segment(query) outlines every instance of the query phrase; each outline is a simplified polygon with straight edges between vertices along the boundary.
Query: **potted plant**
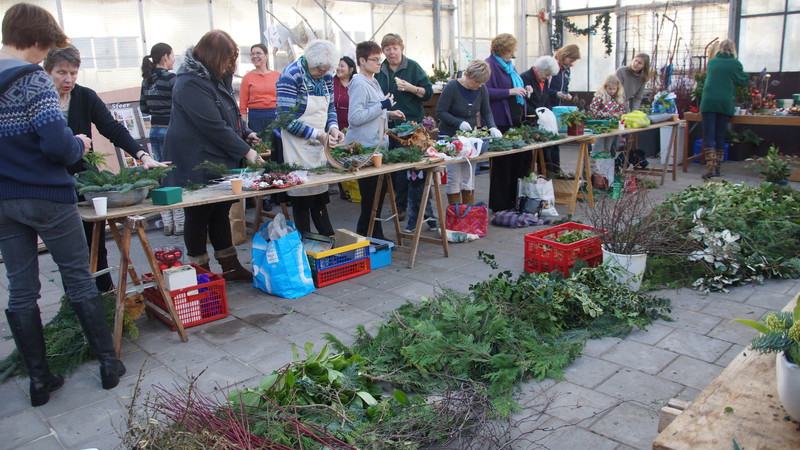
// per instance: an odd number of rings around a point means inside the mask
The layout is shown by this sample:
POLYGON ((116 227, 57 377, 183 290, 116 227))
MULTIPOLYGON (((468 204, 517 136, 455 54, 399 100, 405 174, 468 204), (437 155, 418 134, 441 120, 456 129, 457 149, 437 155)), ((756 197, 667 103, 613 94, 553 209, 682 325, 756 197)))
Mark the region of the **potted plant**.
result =
POLYGON ((86 170, 76 173, 74 176, 78 193, 90 201, 96 197, 106 197, 108 207, 120 207, 134 205, 144 200, 151 188, 160 186, 159 180, 165 176, 172 168, 167 167, 159 167, 146 171, 142 166, 132 167, 122 167, 118 173, 114 173, 108 170, 99 170, 104 163, 104 156, 91 152, 84 157, 84 166, 86 170))
POLYGON ((726 140, 730 145, 728 157, 729 161, 742 161, 753 154, 755 153, 755 148, 759 146, 763 140, 757 133, 750 129, 746 129, 740 133, 730 130, 726 134, 726 140))
POLYGON ((604 231, 600 236, 604 265, 611 266, 616 278, 623 284, 627 283, 632 290, 637 291, 641 285, 648 254, 669 254, 673 255, 690 253, 690 241, 685 237, 689 234, 678 231, 679 222, 674 216, 653 211, 653 204, 648 197, 647 189, 637 186, 634 180, 626 193, 616 198, 612 195, 596 198, 594 207, 583 204, 582 208, 589 222, 595 229, 604 231))
POLYGON ((764 316, 760 322, 747 319, 734 319, 734 321, 748 325, 758 330, 760 334, 751 340, 749 348, 760 353, 776 353, 776 368, 777 388, 780 400, 789 415, 795 420, 800 419, 800 364, 800 321, 800 303, 797 296, 794 300, 796 304, 791 312, 783 311, 770 313, 764 316))
POLYGON ((747 158, 748 163, 745 167, 755 170, 759 175, 764 177, 766 181, 785 186, 788 185, 788 178, 791 172, 791 167, 797 157, 782 155, 778 147, 771 145, 765 157, 756 158, 747 158))
POLYGON ((576 109, 560 116, 561 122, 567 126, 567 135, 572 136, 576 136, 583 135, 585 122, 590 118, 583 110, 576 109))

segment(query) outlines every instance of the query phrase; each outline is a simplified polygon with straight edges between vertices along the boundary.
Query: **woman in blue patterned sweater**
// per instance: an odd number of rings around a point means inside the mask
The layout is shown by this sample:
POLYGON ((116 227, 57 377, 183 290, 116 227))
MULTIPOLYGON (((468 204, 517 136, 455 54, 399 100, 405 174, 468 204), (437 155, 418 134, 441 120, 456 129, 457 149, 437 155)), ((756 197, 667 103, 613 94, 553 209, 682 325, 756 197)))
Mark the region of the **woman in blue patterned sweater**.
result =
POLYGON ((0 249, 5 261, 9 295, 6 317, 17 347, 29 373, 31 406, 41 406, 49 401, 50 393, 64 385, 63 376, 50 373, 46 358, 46 348, 38 301, 40 294, 37 235, 42 238, 58 267, 69 298, 94 354, 100 360, 102 387, 109 390, 117 385, 126 368, 116 357, 100 294, 89 270, 89 253, 76 203, 77 199, 74 182, 66 167, 78 162, 89 149, 91 140, 82 134, 73 135, 62 116, 54 83, 39 65, 51 48, 67 46, 67 38, 51 14, 41 7, 20 3, 7 10, 2 23, 2 48, 0 52, 0 146, 3 150, 0 154, 0 249))

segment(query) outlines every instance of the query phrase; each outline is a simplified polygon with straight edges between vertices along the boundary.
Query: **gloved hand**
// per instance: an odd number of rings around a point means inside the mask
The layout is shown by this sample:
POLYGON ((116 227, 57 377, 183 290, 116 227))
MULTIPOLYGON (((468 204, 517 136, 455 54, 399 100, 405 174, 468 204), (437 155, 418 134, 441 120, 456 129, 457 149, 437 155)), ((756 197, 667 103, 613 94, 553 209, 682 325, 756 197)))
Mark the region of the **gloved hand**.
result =
POLYGON ((464 121, 460 124, 459 129, 459 130, 464 131, 472 131, 472 127, 471 126, 468 122, 464 121))
POLYGON ((494 127, 489 129, 490 136, 493 138, 501 138, 502 136, 502 134, 499 129, 498 129, 494 127))

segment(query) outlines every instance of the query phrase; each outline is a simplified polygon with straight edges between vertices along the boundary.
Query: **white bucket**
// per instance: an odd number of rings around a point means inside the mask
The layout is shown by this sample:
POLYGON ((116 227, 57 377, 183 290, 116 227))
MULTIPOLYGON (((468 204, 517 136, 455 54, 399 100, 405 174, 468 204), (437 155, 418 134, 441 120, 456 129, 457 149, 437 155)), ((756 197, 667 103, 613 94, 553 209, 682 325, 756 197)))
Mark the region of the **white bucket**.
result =
POLYGON ((776 367, 777 389, 781 402, 789 415, 796 420, 800 417, 800 366, 789 362, 785 357, 784 352, 778 352, 776 359, 776 367))
POLYGON ((606 250, 605 246, 602 246, 603 254, 603 263, 613 268, 620 268, 612 272, 619 282, 623 284, 628 284, 631 290, 636 291, 640 289, 641 284, 646 265, 647 253, 630 255, 614 253, 606 250))

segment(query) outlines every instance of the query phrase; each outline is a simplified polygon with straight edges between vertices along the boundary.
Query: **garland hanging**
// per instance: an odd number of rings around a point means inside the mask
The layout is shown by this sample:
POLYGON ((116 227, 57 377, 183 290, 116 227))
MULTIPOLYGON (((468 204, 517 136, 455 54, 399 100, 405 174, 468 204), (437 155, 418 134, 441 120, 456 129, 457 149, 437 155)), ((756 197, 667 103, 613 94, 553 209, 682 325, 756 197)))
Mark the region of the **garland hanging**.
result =
MULTIPOLYGON (((581 29, 579 28, 565 16, 554 16, 556 23, 556 33, 553 38, 558 39, 558 34, 561 29, 565 29, 576 36, 583 36, 596 35, 598 28, 602 29, 603 35, 603 39, 606 49, 606 55, 611 55, 613 46, 610 27, 610 11, 597 16, 593 25, 589 27, 581 29)), ((553 46, 556 47, 556 42, 553 46)))

